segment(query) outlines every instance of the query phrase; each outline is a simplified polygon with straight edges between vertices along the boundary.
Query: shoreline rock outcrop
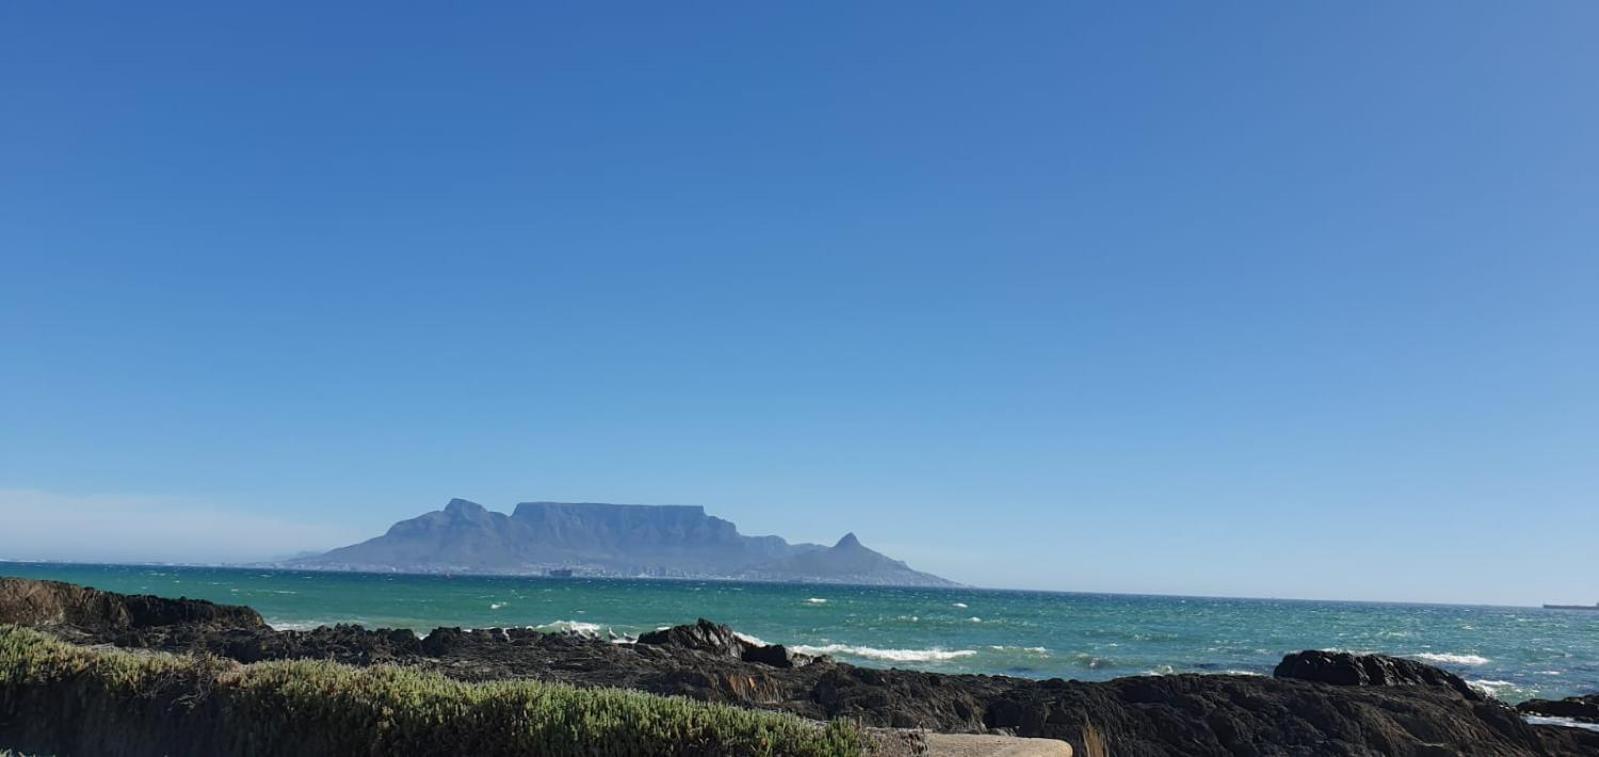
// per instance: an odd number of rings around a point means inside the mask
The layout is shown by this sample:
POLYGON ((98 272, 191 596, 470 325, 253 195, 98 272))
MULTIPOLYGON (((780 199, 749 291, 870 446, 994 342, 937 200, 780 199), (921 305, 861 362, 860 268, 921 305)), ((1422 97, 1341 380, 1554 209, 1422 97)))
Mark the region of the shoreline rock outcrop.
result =
POLYGON ((1430 665, 1407 659, 1381 655, 1356 655, 1345 652, 1308 650, 1287 655, 1274 669, 1274 677, 1303 680, 1345 686, 1432 686, 1449 688, 1468 701, 1483 701, 1486 697, 1458 676, 1430 665))
POLYGON ((1130 677, 1101 682, 934 673, 858 667, 823 657, 812 658, 742 639, 730 628, 705 620, 648 634, 632 644, 521 629, 438 628, 421 638, 408 631, 343 625, 302 631, 271 629, 251 610, 188 600, 132 598, 60 583, 0 579, 0 622, 37 626, 73 641, 176 652, 202 652, 244 661, 309 658, 360 664, 409 665, 466 680, 526 678, 629 689, 787 712, 819 720, 845 717, 873 726, 1059 739, 1082 751, 1086 732, 1094 734, 1118 757, 1181 755, 1554 755, 1599 753, 1599 732, 1528 724, 1516 709, 1478 693, 1451 674, 1411 660, 1309 651, 1286 656, 1275 677, 1195 674, 1130 677))
POLYGON ((1518 704, 1517 708, 1520 712, 1553 717, 1559 717, 1587 723, 1599 723, 1599 693, 1556 700, 1532 699, 1518 704))
POLYGON ((746 662, 781 668, 789 668, 806 665, 820 660, 831 661, 829 657, 808 655, 793 652, 780 644, 759 644, 740 636, 728 626, 701 618, 694 624, 676 626, 642 634, 636 641, 637 645, 670 646, 701 651, 746 662))
POLYGON ((202 600, 173 599, 148 595, 130 595, 107 592, 63 582, 0 577, 0 622, 34 626, 60 626, 98 632, 132 631, 145 628, 178 626, 219 627, 258 630, 269 628, 258 612, 248 607, 221 605, 202 600))

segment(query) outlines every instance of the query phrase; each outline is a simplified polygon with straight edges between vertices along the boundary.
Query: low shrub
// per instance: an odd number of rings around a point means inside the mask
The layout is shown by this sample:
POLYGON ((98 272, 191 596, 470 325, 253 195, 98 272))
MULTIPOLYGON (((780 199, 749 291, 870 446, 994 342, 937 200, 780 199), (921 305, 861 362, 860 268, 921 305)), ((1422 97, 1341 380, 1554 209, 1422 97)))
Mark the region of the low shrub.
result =
POLYGON ((792 716, 619 690, 589 689, 532 681, 469 683, 398 667, 354 667, 319 661, 281 661, 244 665, 215 658, 140 653, 74 646, 25 628, 0 626, 0 748, 59 755, 522 755, 865 755, 871 742, 859 728, 838 721, 824 726, 792 716))

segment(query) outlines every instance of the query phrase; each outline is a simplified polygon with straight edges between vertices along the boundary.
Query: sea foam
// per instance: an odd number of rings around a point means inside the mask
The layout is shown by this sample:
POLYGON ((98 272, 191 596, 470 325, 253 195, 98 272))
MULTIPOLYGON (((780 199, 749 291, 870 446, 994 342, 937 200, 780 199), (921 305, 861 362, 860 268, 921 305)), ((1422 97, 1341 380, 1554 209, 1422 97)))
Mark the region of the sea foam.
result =
POLYGON ((1492 697, 1503 699, 1507 693, 1512 694, 1519 693, 1521 689, 1518 685, 1510 681, 1486 679, 1472 679, 1467 681, 1468 685, 1478 689, 1492 697))
POLYGON ((583 636, 588 636, 598 638, 605 636, 606 627, 598 623, 570 620, 559 620, 549 623, 531 627, 535 630, 556 633, 573 633, 583 636))
POLYGON ((1523 718, 1528 724, 1556 726, 1582 729, 1599 732, 1599 723, 1588 723, 1563 717, 1532 715, 1528 714, 1523 718))
MULTIPOLYGON (((733 631, 734 636, 750 644, 758 646, 770 646, 767 642, 755 636, 749 634, 733 631)), ((666 630, 665 626, 658 630, 666 630)))
POLYGON ((1042 646, 1022 647, 999 645, 990 645, 989 649, 1000 652, 1025 652, 1039 655, 1048 656, 1048 649, 1042 646))
POLYGON ((1471 665, 1481 665, 1490 662, 1489 658, 1474 654, 1434 653, 1422 652, 1410 656, 1429 662, 1444 664, 1471 665))
POLYGON ((361 623, 361 620, 339 619, 326 620, 288 621, 276 621, 268 620, 268 625, 276 631, 310 631, 322 626, 331 626, 343 623, 361 623))
POLYGON ((940 648, 920 649, 887 649, 833 643, 821 646, 797 645, 793 647, 794 651, 814 655, 818 654, 841 655, 867 659, 896 662, 940 662, 972 656, 978 653, 974 650, 948 650, 940 648))

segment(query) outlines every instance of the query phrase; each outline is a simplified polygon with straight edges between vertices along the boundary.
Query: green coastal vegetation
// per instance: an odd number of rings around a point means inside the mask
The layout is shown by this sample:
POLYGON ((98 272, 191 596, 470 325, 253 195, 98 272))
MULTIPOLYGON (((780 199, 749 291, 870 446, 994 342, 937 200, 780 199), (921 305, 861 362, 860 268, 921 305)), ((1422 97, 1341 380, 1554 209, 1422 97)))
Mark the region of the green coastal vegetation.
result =
POLYGON ((394 666, 356 667, 321 661, 279 661, 247 664, 211 657, 132 652, 72 645, 27 628, 0 625, 0 735, 8 741, 0 746, 28 753, 134 755, 177 753, 223 755, 297 754, 650 755, 869 755, 872 740, 860 727, 842 721, 823 725, 792 716, 619 690, 582 688, 532 681, 469 683, 394 666))

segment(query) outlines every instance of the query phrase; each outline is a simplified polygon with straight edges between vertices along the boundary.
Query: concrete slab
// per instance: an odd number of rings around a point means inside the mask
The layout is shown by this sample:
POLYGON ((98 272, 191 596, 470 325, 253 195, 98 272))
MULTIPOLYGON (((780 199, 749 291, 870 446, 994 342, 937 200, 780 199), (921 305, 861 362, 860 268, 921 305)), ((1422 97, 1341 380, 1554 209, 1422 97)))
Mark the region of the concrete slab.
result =
POLYGON ((1071 757, 1073 752, 1069 743, 1058 740, 970 734, 938 734, 930 733, 925 736, 928 757, 1071 757))

